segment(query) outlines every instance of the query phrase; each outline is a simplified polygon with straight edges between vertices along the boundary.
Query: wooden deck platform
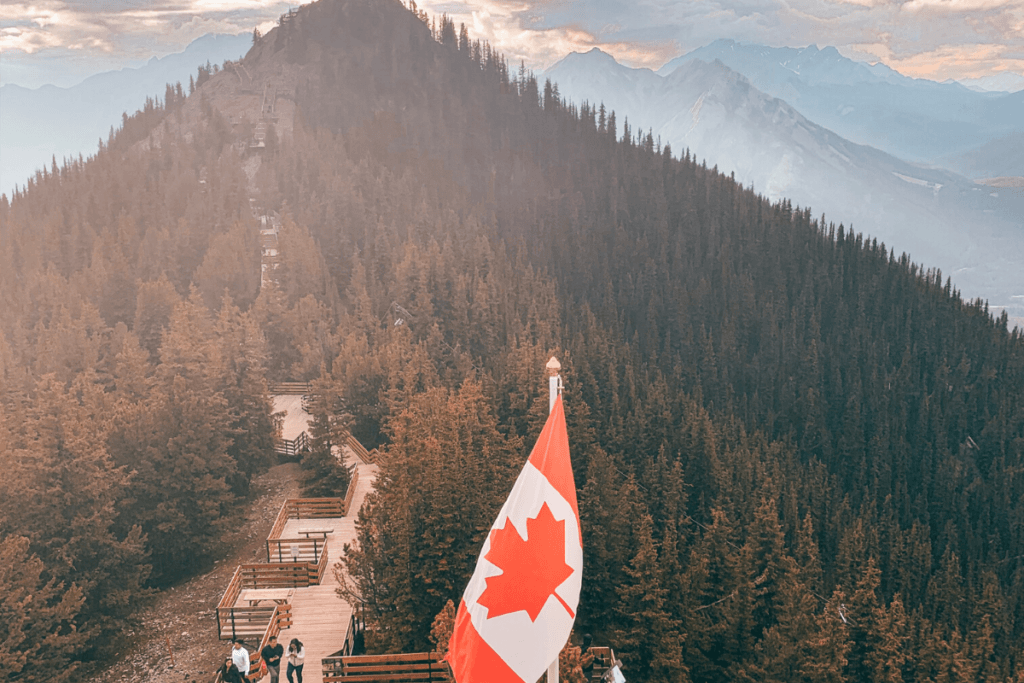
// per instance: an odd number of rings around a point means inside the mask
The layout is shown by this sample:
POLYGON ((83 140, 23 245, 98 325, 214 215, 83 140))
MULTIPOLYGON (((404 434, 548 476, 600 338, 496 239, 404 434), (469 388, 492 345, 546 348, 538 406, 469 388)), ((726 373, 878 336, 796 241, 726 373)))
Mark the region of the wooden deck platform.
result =
POLYGON ((311 417, 302 407, 302 395, 273 395, 273 409, 275 413, 280 412, 285 412, 281 437, 285 440, 291 441, 299 437, 302 432, 308 432, 308 427, 311 417))
MULTIPOLYGON (((275 633, 286 650, 290 640, 296 638, 303 642, 305 650, 304 682, 323 683, 322 660, 342 649, 348 636, 354 610, 337 594, 338 582, 333 569, 343 557, 344 545, 356 541, 355 523, 366 496, 373 489, 378 471, 377 465, 362 458, 346 444, 336 450, 336 455, 355 471, 350 491, 344 500, 327 498, 287 500, 282 508, 268 541, 268 554, 275 539, 289 544, 289 557, 268 557, 268 562, 243 565, 238 568, 218 607, 218 621, 222 638, 240 634, 258 643, 275 633), (290 557, 291 545, 310 556, 297 563, 290 557)), ((292 441, 308 430, 311 417, 303 408, 302 394, 273 394, 274 412, 285 412, 282 438, 292 441)))
MULTIPOLYGON (((291 638, 297 638, 305 645, 306 655, 303 676, 304 683, 322 683, 321 660, 341 649, 345 641, 353 609, 337 595, 338 582, 332 569, 343 556, 343 548, 346 543, 352 543, 356 537, 355 522, 366 495, 372 490, 378 470, 376 465, 363 463, 346 447, 343 452, 346 464, 355 466, 358 474, 354 482, 353 496, 348 515, 341 517, 302 519, 288 519, 281 534, 282 538, 295 538, 305 530, 329 528, 334 531, 326 536, 328 557, 330 565, 320 585, 295 589, 291 598, 291 627, 280 632, 279 640, 286 649, 291 638)), ((280 396, 275 398, 275 410, 279 399, 301 398, 280 396)))

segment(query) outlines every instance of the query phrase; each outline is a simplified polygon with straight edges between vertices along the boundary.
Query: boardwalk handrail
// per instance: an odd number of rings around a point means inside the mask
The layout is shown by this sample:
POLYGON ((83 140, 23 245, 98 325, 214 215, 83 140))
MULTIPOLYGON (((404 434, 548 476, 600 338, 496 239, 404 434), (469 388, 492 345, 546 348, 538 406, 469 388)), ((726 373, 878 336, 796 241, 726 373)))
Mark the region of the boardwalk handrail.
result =
MULTIPOLYGON (((261 653, 264 647, 268 644, 271 637, 279 636, 281 630, 292 626, 290 605, 274 605, 270 617, 257 648, 250 658, 250 671, 259 671, 261 663, 261 653)), ((219 665, 213 683, 222 683, 222 672, 219 665)))
POLYGON ((351 470, 351 475, 344 501, 344 511, 346 516, 352 513, 351 507, 352 503, 359 478, 359 472, 358 468, 354 467, 351 470))
POLYGON ((316 566, 316 584, 318 585, 322 584, 324 576, 326 572, 328 564, 328 553, 326 549, 321 554, 319 561, 316 566))
POLYGON ((268 387, 269 393, 273 395, 304 395, 310 393, 310 386, 308 382, 269 382, 268 387))
POLYGON ((591 681, 600 681, 607 670, 611 668, 615 661, 615 655, 612 648, 605 646, 599 647, 595 646, 589 650, 594 656, 594 666, 591 675, 591 681))
POLYGON ((365 628, 365 624, 361 611, 355 610, 351 614, 344 644, 341 650, 330 657, 341 657, 355 654, 357 638, 362 634, 365 628))
POLYGON ((303 498, 298 499, 288 499, 284 501, 269 535, 267 540, 280 539, 288 520, 293 519, 307 519, 341 517, 345 516, 346 507, 345 500, 338 498, 303 498))
POLYGON ((239 594, 242 593, 242 566, 235 569, 230 581, 227 586, 217 605, 217 612, 219 613, 221 608, 232 608, 239 598, 239 594))
POLYGON ((224 609, 218 609, 218 636, 220 640, 248 639, 259 636, 265 632, 268 625, 273 619, 278 606, 265 606, 263 607, 235 607, 224 609))
POLYGON ((225 640, 256 635, 264 629, 268 619, 277 618, 276 613, 286 611, 290 619, 290 606, 277 604, 277 610, 270 607, 237 606, 237 601, 243 589, 298 588, 319 585, 322 581, 329 563, 328 551, 324 550, 320 555, 318 562, 264 563, 243 564, 237 568, 230 583, 216 609, 219 639, 225 640))
POLYGON ((359 459, 366 464, 375 464, 377 460, 378 450, 368 451, 351 433, 347 433, 346 439, 346 443, 359 459))
POLYGON ((431 652, 381 655, 343 655, 336 653, 321 660, 324 683, 343 683, 347 681, 359 681, 379 683, 398 681, 426 683, 433 681, 451 681, 449 666, 443 661, 440 652, 431 652))
POLYGON ((281 630, 292 627, 291 614, 291 605, 286 604, 284 605, 276 605, 272 619, 260 642, 259 647, 250 661, 250 671, 254 670, 258 671, 262 660, 261 653, 264 647, 268 644, 271 637, 275 637, 279 635, 281 630))
POLYGON ((295 439, 289 440, 281 438, 275 442, 274 450, 277 454, 292 457, 296 456, 309 449, 309 438, 307 433, 303 430, 295 439))
POLYGON ((277 564, 289 562, 308 562, 317 563, 326 548, 327 540, 321 536, 311 538, 299 538, 267 539, 266 543, 267 553, 267 562, 277 564))
MULTIPOLYGON (((326 556, 326 538, 282 538, 288 520, 297 519, 339 518, 345 516, 350 502, 350 498, 302 498, 285 500, 265 543, 268 563, 273 563, 278 566, 286 564, 285 560, 292 559, 291 551, 293 546, 298 549, 298 558, 312 565, 319 565, 326 556)), ((323 573, 318 571, 321 579, 323 573)), ((354 488, 350 485, 350 491, 354 488)))
POLYGON ((319 585, 321 576, 320 566, 327 561, 328 553, 323 551, 318 562, 261 563, 241 565, 240 579, 242 587, 246 589, 281 588, 288 588, 307 587, 311 585, 319 585))

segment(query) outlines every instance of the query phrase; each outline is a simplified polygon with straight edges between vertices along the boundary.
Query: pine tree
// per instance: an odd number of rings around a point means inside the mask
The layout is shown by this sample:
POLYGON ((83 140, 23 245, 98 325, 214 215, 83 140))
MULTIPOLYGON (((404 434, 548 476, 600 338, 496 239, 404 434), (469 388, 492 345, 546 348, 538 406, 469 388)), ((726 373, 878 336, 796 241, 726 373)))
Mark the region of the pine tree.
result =
POLYGON ((10 536, 0 540, 0 621, 3 625, 3 637, 0 641, 0 659, 4 680, 33 683, 74 681, 78 675, 75 659, 85 642, 85 635, 77 631, 75 622, 85 601, 82 592, 77 586, 44 579, 45 570, 42 560, 29 552, 29 539, 17 536, 10 536))
POLYGON ((459 594, 472 573, 479 548, 511 487, 517 468, 522 441, 502 436, 478 384, 468 381, 456 392, 434 389, 415 397, 391 422, 392 441, 384 454, 375 492, 367 499, 357 524, 358 546, 346 552, 345 565, 352 580, 342 593, 365 604, 367 621, 378 625, 379 631, 368 631, 367 650, 378 652, 427 647, 431 620, 446 601, 459 594), (461 482, 454 490, 449 482, 461 482))
POLYGON ((88 648, 105 651, 114 635, 120 632, 132 617, 134 604, 144 598, 149 569, 146 559, 145 538, 137 524, 118 530, 117 509, 129 492, 129 473, 112 462, 105 446, 107 400, 93 373, 84 373, 67 389, 48 375, 38 382, 32 409, 21 418, 20 435, 13 438, 13 469, 4 480, 2 490, 0 534, 25 534, 36 540, 32 550, 46 566, 47 576, 64 585, 77 584, 85 604, 78 626, 88 648))
POLYGON ((661 586, 657 552, 652 535, 653 523, 650 515, 645 514, 641 517, 637 535, 637 551, 626 570, 626 583, 618 589, 619 597, 615 609, 620 626, 613 632, 614 641, 621 652, 627 671, 640 680, 654 680, 681 683, 689 680, 688 671, 682 660, 682 640, 679 633, 679 625, 665 609, 666 590, 661 586))
POLYGON ((351 478, 350 470, 343 462, 344 437, 350 417, 345 410, 344 401, 336 387, 326 378, 314 383, 311 413, 313 417, 310 429, 310 447, 302 457, 304 495, 311 497, 345 497, 351 478))

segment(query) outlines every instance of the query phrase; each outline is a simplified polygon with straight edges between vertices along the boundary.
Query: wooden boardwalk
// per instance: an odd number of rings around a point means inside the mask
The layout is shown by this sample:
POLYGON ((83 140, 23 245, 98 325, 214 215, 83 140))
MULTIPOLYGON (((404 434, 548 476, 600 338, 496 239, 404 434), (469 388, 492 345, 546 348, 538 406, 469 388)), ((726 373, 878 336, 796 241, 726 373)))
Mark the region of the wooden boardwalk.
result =
MULTIPOLYGON (((334 531, 326 537, 329 568, 320 585, 295 589, 290 601, 292 612, 292 627, 280 631, 279 642, 287 649, 288 642, 294 637, 304 644, 306 653, 303 674, 304 683, 322 683, 321 659, 340 650, 345 641, 353 609, 337 595, 338 582, 333 569, 342 557, 344 545, 353 543, 356 538, 355 521, 366 496, 373 488, 378 469, 377 465, 364 463, 346 446, 342 451, 347 465, 356 465, 356 476, 352 500, 347 515, 343 517, 287 520, 281 538, 297 538, 303 530, 330 528, 334 531)), ((306 430, 309 417, 302 409, 299 396, 274 396, 275 411, 288 410, 289 414, 285 421, 286 437, 290 430, 306 430)), ((285 679, 283 665, 280 680, 285 679)))
POLYGON ((282 439, 290 441, 296 439, 301 433, 308 430, 311 417, 302 407, 302 395, 273 395, 273 409, 275 413, 281 412, 285 413, 282 428, 282 439))

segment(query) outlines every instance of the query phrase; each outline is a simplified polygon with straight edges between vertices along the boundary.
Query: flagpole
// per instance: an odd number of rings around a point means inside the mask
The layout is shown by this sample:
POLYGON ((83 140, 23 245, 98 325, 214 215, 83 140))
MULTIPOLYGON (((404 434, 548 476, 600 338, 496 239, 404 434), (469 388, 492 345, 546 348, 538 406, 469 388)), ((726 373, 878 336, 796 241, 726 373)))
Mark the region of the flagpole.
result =
MULTIPOLYGON (((560 363, 553 355, 546 365, 549 376, 549 413, 553 412, 561 386, 561 378, 559 374, 561 367, 560 363)), ((547 673, 547 683, 559 683, 559 657, 557 654, 555 659, 549 666, 547 673)))

